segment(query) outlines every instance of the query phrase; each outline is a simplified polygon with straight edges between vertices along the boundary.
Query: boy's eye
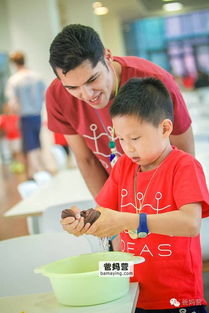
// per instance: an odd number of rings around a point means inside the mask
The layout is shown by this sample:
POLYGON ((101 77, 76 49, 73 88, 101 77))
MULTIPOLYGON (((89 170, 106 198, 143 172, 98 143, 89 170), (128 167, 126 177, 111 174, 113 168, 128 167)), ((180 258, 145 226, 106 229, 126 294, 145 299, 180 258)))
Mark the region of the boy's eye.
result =
POLYGON ((119 138, 119 141, 123 141, 124 139, 123 138, 119 138))
POLYGON ((133 141, 135 141, 139 139, 141 137, 136 137, 132 138, 133 141))

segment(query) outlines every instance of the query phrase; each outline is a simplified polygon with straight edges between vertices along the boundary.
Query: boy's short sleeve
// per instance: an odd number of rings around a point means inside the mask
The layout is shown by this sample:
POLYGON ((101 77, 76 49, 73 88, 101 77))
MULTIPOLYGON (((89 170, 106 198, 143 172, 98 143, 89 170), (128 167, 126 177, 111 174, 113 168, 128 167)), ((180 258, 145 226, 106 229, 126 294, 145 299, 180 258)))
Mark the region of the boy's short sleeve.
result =
POLYGON ((177 207, 179 208, 184 205, 191 203, 200 202, 202 203, 202 217, 206 217, 209 216, 209 195, 205 177, 201 164, 197 160, 189 158, 185 158, 180 164, 176 172, 174 179, 174 197, 177 207))

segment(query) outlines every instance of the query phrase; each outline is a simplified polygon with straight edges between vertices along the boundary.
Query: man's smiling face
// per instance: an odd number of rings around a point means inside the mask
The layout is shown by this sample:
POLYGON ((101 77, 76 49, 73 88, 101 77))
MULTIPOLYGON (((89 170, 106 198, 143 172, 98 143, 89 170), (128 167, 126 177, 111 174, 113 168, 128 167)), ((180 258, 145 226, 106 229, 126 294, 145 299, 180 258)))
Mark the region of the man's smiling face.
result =
POLYGON ((73 96, 85 102, 95 109, 101 109, 106 106, 113 95, 114 85, 114 76, 110 67, 107 61, 105 64, 100 60, 94 68, 89 60, 85 60, 85 61, 75 68, 64 74, 60 68, 56 68, 57 74, 62 84, 69 93, 73 96))

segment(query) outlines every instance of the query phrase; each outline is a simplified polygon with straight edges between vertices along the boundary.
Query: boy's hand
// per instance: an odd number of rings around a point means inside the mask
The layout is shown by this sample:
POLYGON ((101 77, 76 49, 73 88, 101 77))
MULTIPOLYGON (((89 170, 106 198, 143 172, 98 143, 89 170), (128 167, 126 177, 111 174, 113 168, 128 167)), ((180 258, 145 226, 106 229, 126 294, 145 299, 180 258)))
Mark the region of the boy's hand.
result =
POLYGON ((78 236, 83 235, 89 228, 91 224, 89 223, 87 223, 84 227, 84 218, 80 216, 80 212, 82 211, 75 206, 73 206, 70 208, 73 212, 74 210, 75 217, 67 217, 60 220, 62 221, 60 221, 64 229, 65 230, 71 234, 78 236))
POLYGON ((118 234, 124 230, 126 224, 125 219, 126 213, 123 213, 106 208, 100 207, 96 208, 101 214, 97 221, 86 231, 86 234, 91 234, 100 237, 110 237, 114 235, 118 234))

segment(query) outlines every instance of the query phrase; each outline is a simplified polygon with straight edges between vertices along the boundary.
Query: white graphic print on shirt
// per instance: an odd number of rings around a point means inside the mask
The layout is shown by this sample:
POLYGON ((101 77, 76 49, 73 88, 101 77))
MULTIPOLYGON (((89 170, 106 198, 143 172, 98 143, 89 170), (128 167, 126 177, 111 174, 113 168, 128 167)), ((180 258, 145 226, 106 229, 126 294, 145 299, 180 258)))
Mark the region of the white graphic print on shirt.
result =
MULTIPOLYGON (((167 242, 163 243, 161 243, 155 247, 155 251, 153 251, 153 246, 152 249, 146 244, 144 244, 138 254, 138 255, 143 256, 149 255, 153 257, 157 255, 161 257, 168 257, 172 255, 171 244, 167 242)), ((146 203, 142 204, 142 209, 146 208, 150 208, 155 212, 152 214, 157 214, 161 211, 168 209, 172 205, 167 205, 161 208, 160 205, 160 200, 161 200, 163 196, 161 192, 157 191, 154 196, 155 201, 156 203, 155 208, 152 204, 146 203)), ((121 211, 123 212, 127 212, 127 211, 126 207, 131 206, 136 210, 136 214, 140 212, 138 207, 133 203, 131 202, 127 202, 126 204, 126 200, 128 196, 128 190, 124 188, 121 191, 121 211)), ((137 245, 137 240, 127 241, 121 239, 121 249, 123 252, 127 252, 134 253, 135 251, 135 245, 137 245)), ((137 195, 137 199, 139 203, 143 200, 144 194, 138 191, 137 195)), ((128 230, 126 230, 122 233, 128 234, 128 230)))
MULTIPOLYGON (((108 138, 108 141, 114 140, 115 142, 117 139, 117 137, 112 138, 113 129, 112 126, 107 126, 106 128, 108 132, 109 133, 103 132, 97 134, 98 126, 94 123, 95 124, 91 124, 89 128, 92 133, 93 136, 91 136, 84 134, 83 137, 87 138, 90 140, 94 141, 94 148, 93 153, 99 156, 102 156, 108 160, 107 162, 101 159, 100 160, 100 161, 105 168, 108 169, 110 166, 109 158, 111 153, 110 149, 108 154, 102 153, 100 149, 99 148, 100 139, 104 136, 108 138)), ((121 156, 122 155, 119 151, 116 152, 117 156, 121 156)), ((109 150, 109 147, 108 148, 109 150)))

